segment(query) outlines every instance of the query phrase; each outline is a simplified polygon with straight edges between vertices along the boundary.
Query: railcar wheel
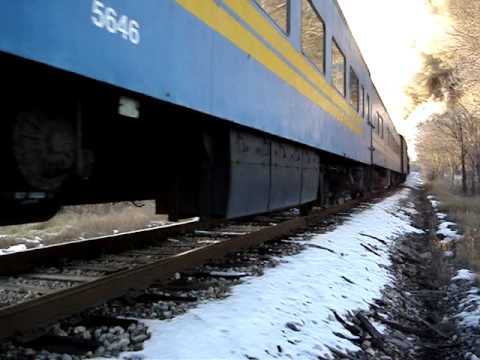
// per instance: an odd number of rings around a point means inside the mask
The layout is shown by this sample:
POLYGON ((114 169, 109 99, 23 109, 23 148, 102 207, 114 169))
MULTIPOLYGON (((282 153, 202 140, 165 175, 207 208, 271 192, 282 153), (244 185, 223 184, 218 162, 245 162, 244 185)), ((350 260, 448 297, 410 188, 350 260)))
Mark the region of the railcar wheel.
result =
POLYGON ((13 128, 12 134, 13 154, 18 170, 26 183, 36 191, 54 192, 60 190, 63 185, 74 171, 75 167, 76 151, 75 134, 73 122, 69 122, 61 115, 36 109, 18 113, 13 128))

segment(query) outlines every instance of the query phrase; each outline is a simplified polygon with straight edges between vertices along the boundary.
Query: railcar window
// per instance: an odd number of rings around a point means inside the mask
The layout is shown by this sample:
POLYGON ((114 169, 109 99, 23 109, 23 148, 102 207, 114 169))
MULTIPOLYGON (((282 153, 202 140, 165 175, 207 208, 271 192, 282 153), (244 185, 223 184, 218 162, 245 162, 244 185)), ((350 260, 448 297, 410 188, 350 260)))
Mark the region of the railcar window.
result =
POLYGON ((361 86, 360 89, 360 114, 363 118, 365 115, 365 91, 363 86, 361 86))
POLYGON ((367 120, 370 124, 371 119, 370 104, 370 97, 367 93, 367 120))
POLYGON ((375 130, 378 136, 379 134, 380 136, 380 126, 381 118, 379 113, 377 111, 376 122, 375 127, 376 125, 376 130, 375 130))
POLYGON ((346 91, 345 87, 346 63, 345 57, 338 46, 334 40, 332 46, 332 82, 336 89, 345 97, 346 91))
POLYGON ((359 93, 359 80, 356 74, 353 69, 354 68, 350 68, 350 84, 349 88, 350 92, 350 101, 353 107, 358 114, 359 111, 360 98, 359 93))
POLYGON ((377 132, 380 137, 383 138, 383 119, 379 114, 378 121, 378 130, 377 132))
POLYGON ((391 147, 395 153, 400 154, 401 150, 400 144, 397 141, 395 136, 391 133, 390 132, 391 140, 391 147))
POLYGON ((397 153, 399 152, 398 149, 398 144, 392 131, 389 126, 388 128, 387 126, 387 134, 388 144, 393 151, 397 153))
POLYGON ((314 8, 310 0, 302 0, 302 48, 304 53, 316 66, 324 74, 325 62, 325 26, 323 21, 314 8))
POLYGON ((289 0, 255 0, 258 4, 274 21, 283 32, 288 33, 289 28, 288 25, 288 4, 289 0))

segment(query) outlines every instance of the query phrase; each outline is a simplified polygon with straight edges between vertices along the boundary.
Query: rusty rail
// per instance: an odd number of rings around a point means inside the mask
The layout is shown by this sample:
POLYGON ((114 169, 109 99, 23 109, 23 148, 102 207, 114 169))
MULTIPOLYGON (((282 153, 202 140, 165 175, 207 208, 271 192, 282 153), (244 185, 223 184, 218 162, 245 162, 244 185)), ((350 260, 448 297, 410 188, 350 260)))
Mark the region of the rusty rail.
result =
POLYGON ((53 266, 65 259, 88 259, 96 257, 102 254, 112 254, 145 246, 154 241, 162 240, 174 235, 190 232, 196 229, 212 226, 212 223, 201 223, 191 220, 164 226, 129 232, 58 244, 37 248, 0 256, 0 276, 9 276, 27 272, 36 267, 41 266, 53 266))
MULTIPOLYGON (((130 291, 146 289, 153 284, 168 282, 175 273, 186 271, 211 260, 223 259, 226 255, 257 246, 263 243, 276 240, 292 233, 300 231, 324 218, 355 207, 367 199, 350 201, 338 206, 314 212, 304 217, 300 216, 261 230, 238 236, 222 242, 201 247, 154 261, 148 264, 121 271, 66 289, 53 292, 27 302, 0 308, 0 339, 16 336, 23 336, 30 333, 35 329, 45 327, 57 321, 122 296, 130 291)), ((179 225, 111 236, 36 249, 0 257, 0 274, 16 274, 30 270, 36 266, 45 264, 56 258, 92 258, 93 254, 112 252, 116 253, 136 247, 140 244, 146 244, 150 241, 180 233, 185 233, 199 228, 200 223, 187 223, 179 225)))

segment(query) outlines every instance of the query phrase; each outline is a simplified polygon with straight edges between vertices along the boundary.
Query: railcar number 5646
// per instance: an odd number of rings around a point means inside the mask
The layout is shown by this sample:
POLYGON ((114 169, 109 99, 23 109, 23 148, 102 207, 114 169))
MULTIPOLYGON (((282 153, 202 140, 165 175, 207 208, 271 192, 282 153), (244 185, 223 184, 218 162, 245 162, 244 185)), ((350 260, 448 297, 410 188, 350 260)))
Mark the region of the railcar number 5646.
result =
POLYGON ((92 12, 91 19, 94 25, 99 28, 104 29, 113 34, 119 34, 125 39, 136 45, 140 43, 141 39, 140 30, 140 25, 138 21, 131 19, 126 15, 121 15, 114 9, 105 5, 102 1, 97 0, 93 0, 92 5, 92 12))

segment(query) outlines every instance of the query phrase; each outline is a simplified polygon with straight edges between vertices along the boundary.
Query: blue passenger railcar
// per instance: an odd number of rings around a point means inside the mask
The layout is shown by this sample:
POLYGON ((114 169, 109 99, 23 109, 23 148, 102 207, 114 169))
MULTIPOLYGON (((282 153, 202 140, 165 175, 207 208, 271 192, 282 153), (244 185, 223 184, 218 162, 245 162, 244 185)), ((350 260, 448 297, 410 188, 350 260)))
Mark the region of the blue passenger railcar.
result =
POLYGON ((4 99, 4 119, 0 125, 0 156, 7 175, 0 179, 0 222, 22 221, 49 216, 62 204, 157 198, 158 209, 178 217, 192 215, 236 217, 322 201, 334 201, 346 193, 361 193, 373 184, 385 186, 397 181, 405 174, 402 143, 370 78, 370 74, 343 16, 335 0, 144 0, 140 3, 126 0, 95 0, 68 2, 61 0, 2 0, 0 18, 0 57, 3 83, 8 92, 4 99))

